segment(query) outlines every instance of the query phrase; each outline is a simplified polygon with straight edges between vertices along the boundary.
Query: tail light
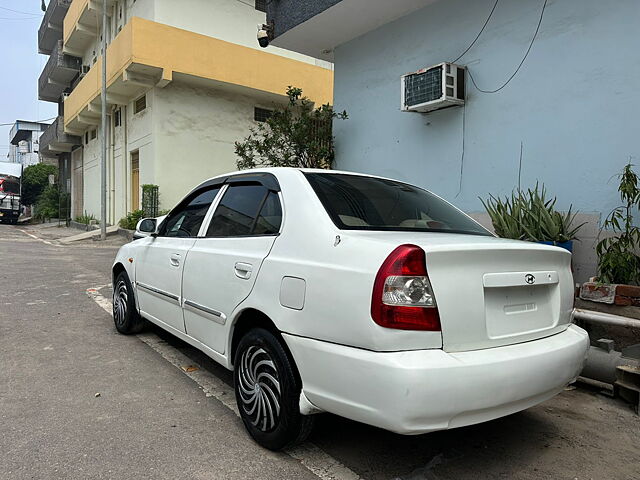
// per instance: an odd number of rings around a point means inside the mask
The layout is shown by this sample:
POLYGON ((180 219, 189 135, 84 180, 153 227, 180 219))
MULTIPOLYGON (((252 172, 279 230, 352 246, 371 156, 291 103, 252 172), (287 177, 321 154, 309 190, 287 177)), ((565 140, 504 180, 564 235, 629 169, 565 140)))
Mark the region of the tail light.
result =
POLYGON ((427 274, 426 267, 425 252, 416 245, 406 244, 398 247, 389 255, 380 268, 375 279, 372 297, 371 312, 372 318, 378 325, 388 328, 408 330, 441 331, 439 316, 432 288, 427 274))

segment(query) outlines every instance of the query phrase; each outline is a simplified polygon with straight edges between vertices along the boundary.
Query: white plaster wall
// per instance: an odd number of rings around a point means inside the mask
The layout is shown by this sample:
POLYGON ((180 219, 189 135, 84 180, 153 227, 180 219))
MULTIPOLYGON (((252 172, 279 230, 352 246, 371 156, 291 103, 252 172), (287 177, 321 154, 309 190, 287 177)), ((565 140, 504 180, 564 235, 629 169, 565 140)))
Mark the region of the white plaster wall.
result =
MULTIPOLYGON (((158 0, 118 0, 108 13, 109 17, 107 42, 110 43, 118 34, 119 28, 123 27, 131 17, 135 16, 151 20, 154 20, 155 12, 155 2, 158 0)), ((102 20, 100 16, 95 26, 98 32, 97 38, 91 42, 83 53, 82 60, 83 65, 93 65, 93 59, 101 56, 101 42, 100 37, 102 29, 102 20)))
POLYGON ((245 0, 241 2, 237 0, 155 0, 154 21, 162 23, 252 48, 283 56, 297 60, 330 68, 332 64, 311 57, 287 50, 272 46, 262 49, 258 45, 256 37, 257 25, 266 23, 266 14, 253 8, 253 0, 245 0))
MULTIPOLYGON (((271 46, 265 49, 260 48, 256 40, 257 26, 266 22, 266 14, 245 3, 233 0, 118 0, 109 12, 108 44, 131 17, 135 16, 231 42, 260 50, 328 68, 333 68, 331 63, 277 47, 271 46)), ((102 28, 102 23, 100 18, 95 26, 98 31, 98 36, 83 52, 82 61, 83 65, 93 65, 93 60, 101 55, 100 35, 102 28)))
POLYGON ((83 210, 89 214, 93 214, 96 218, 100 218, 100 187, 101 183, 100 176, 100 163, 101 141, 100 129, 98 129, 96 138, 85 143, 85 137, 83 134, 83 210))
MULTIPOLYGON (((147 93, 147 108, 138 114, 133 113, 132 102, 123 110, 121 126, 114 129, 113 146, 111 146, 111 138, 108 138, 109 146, 109 162, 107 187, 108 191, 108 222, 113 225, 128 213, 134 209, 131 204, 131 152, 139 151, 140 157, 140 185, 147 183, 154 183, 155 174, 154 147, 152 139, 152 113, 154 102, 154 94, 152 90, 147 93), (125 127, 127 131, 125 136, 125 127)), ((100 134, 99 129, 97 138, 84 146, 83 159, 84 185, 84 209, 99 218, 100 212, 100 153, 101 149, 100 134)))
POLYGON ((163 89, 155 88, 154 123, 154 135, 156 148, 155 183, 160 186, 160 200, 162 210, 173 206, 189 191, 203 181, 218 174, 236 170, 236 156, 234 152, 234 142, 241 140, 247 136, 251 127, 257 125, 253 118, 255 106, 270 106, 250 96, 199 87, 194 87, 178 81, 174 81, 163 89))

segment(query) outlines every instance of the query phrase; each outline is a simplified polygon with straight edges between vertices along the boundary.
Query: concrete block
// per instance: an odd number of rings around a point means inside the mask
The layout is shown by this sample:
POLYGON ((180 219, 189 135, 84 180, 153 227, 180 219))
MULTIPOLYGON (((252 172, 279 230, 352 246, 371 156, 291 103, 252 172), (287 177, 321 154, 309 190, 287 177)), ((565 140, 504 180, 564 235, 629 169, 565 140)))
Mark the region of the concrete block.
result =
POLYGON ((615 300, 615 285, 611 285, 607 284, 601 285, 595 283, 587 282, 581 286, 580 293, 580 299, 609 304, 614 304, 615 300))

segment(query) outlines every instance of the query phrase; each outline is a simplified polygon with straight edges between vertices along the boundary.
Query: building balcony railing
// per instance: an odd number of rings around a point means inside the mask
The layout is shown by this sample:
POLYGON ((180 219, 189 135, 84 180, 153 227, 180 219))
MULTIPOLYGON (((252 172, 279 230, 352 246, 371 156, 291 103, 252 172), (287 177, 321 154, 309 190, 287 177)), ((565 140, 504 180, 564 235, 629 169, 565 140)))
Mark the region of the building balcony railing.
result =
POLYGON ((82 65, 80 58, 75 57, 62 53, 62 40, 58 40, 40 76, 38 86, 39 99, 57 103, 60 99, 62 95, 70 86, 73 79, 80 73, 82 65))
POLYGON ((58 40, 62 39, 63 31, 63 23, 69 7, 73 0, 50 0, 38 32, 38 48, 40 53, 45 54, 51 54, 58 40))
POLYGON ((63 116, 58 116, 54 122, 46 129, 39 139, 40 153, 44 156, 49 157, 53 157, 65 152, 71 152, 74 147, 82 145, 82 140, 80 136, 70 135, 64 132, 64 121, 63 116))

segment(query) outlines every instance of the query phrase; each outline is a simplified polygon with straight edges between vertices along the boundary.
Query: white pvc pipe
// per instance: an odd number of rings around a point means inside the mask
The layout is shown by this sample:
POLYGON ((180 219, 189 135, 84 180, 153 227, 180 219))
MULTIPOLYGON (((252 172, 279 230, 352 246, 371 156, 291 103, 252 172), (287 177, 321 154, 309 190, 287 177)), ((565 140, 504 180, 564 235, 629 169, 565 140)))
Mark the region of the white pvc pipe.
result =
POLYGON ((640 329, 640 319, 635 319, 627 317, 611 314, 587 310, 575 308, 573 312, 573 318, 578 320, 615 326, 619 326, 640 329))

